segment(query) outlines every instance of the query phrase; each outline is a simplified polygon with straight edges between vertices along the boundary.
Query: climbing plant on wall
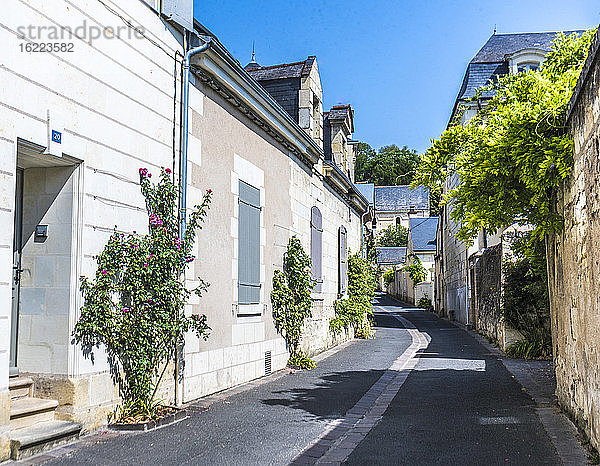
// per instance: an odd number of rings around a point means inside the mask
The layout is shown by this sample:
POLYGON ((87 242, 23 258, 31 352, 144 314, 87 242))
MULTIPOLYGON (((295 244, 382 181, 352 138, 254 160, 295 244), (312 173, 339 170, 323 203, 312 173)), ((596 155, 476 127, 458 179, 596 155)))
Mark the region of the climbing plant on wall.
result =
POLYGON ((402 270, 408 272, 410 278, 413 282, 415 284, 422 282, 426 280, 428 276, 427 270, 426 270, 418 256, 414 254, 410 254, 407 258, 412 259, 412 263, 403 267, 402 270))
POLYGON ((316 366, 315 362, 303 353, 300 346, 303 324, 306 318, 310 316, 312 303, 311 292, 316 283, 311 276, 311 260, 304 250, 300 240, 294 236, 289 240, 283 262, 283 270, 275 270, 273 280, 273 288, 271 295, 273 320, 277 329, 286 341, 290 356, 288 363, 291 366, 310 369, 316 366))
POLYGON ((81 282, 84 303, 73 333, 75 341, 81 344, 85 352, 93 354, 93 348, 103 345, 107 352, 113 375, 119 385, 122 402, 116 412, 116 421, 143 421, 155 418, 161 411, 160 400, 155 400, 157 389, 169 364, 177 357, 177 351, 184 343, 184 334, 191 330, 200 338, 207 338, 209 329, 204 315, 185 316, 184 307, 192 291, 200 296, 209 284, 201 280, 197 288, 189 290, 183 285, 182 274, 195 258, 191 253, 196 233, 205 217, 212 196, 209 189, 204 196, 201 204, 196 206, 190 215, 184 235, 180 238, 177 210, 178 187, 171 181, 169 169, 162 170, 157 185, 150 182, 151 174, 144 167, 140 172, 140 183, 148 214, 148 233, 144 235, 113 233, 97 259, 97 269, 93 278, 82 277, 81 282))
POLYGON ((353 327, 355 336, 359 338, 369 338, 373 336, 372 323, 372 319, 373 313, 371 303, 374 293, 376 283, 375 280, 375 271, 372 265, 358 254, 352 254, 348 259, 348 298, 334 301, 335 316, 330 322, 330 329, 334 334, 338 334, 349 327, 353 327))
POLYGON ((446 194, 443 202, 452 201, 451 218, 461 223, 456 237, 470 243, 481 228, 494 232, 514 223, 534 225, 537 237, 562 228, 562 218, 553 207, 557 188, 569 174, 573 163, 573 141, 566 128, 566 116, 567 106, 585 59, 595 31, 587 31, 580 36, 559 34, 540 69, 503 77, 481 91, 493 91, 493 97, 487 101, 476 99, 483 107, 476 116, 463 126, 456 124, 446 130, 425 153, 412 185, 424 185, 438 191, 446 178, 456 174, 456 187, 446 194))

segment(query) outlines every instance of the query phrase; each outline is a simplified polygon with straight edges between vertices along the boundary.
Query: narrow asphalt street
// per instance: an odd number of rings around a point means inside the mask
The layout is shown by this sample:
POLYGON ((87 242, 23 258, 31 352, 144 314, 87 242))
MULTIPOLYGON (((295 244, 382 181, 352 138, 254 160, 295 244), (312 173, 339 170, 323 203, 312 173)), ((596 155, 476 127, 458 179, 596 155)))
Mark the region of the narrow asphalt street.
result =
POLYGON ((534 403, 494 354, 463 330, 429 313, 403 308, 387 297, 380 297, 376 306, 377 331, 375 340, 354 342, 319 362, 318 369, 275 376, 266 382, 221 398, 206 409, 191 406, 189 418, 177 424, 143 434, 125 434, 74 449, 69 453, 44 464, 76 465, 91 464, 198 464, 215 465, 347 463, 352 464, 486 464, 552 465, 561 462, 535 411, 534 403))

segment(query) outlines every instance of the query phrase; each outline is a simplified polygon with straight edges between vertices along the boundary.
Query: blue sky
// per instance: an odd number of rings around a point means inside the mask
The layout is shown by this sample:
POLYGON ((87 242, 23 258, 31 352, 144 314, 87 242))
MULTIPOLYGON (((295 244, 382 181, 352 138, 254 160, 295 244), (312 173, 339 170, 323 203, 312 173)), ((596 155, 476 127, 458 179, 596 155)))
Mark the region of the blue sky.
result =
POLYGON ((351 103, 355 111, 355 139, 367 142, 376 148, 389 144, 406 145, 422 153, 429 145, 430 139, 438 137, 445 127, 468 62, 491 35, 496 24, 498 33, 566 30, 593 27, 600 22, 600 2, 596 0, 507 0, 481 1, 457 0, 366 1, 350 0, 344 1, 220 0, 195 0, 195 17, 213 32, 238 60, 244 65, 250 60, 252 41, 255 41, 257 61, 263 66, 303 60, 309 55, 316 55, 324 91, 324 109, 333 105, 351 103))

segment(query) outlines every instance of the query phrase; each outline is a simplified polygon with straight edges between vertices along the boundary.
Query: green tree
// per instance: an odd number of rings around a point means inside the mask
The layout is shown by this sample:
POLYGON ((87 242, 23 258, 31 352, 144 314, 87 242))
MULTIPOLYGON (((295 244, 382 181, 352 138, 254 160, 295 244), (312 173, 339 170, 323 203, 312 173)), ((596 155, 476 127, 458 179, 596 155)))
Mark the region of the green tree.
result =
POLYGON ((384 146, 377 152, 365 143, 359 143, 357 150, 355 169, 355 180, 361 182, 368 182, 373 183, 378 186, 390 186, 410 184, 420 163, 420 156, 413 150, 409 149, 405 146, 401 148, 395 145, 384 146))
POLYGON ((401 225, 390 225, 379 234, 377 238, 377 247, 406 247, 408 240, 408 229, 401 225))
POLYGON ((566 128, 566 109, 586 57, 595 31, 587 31, 582 36, 558 34, 543 66, 538 70, 503 77, 486 89, 494 91, 494 95, 478 114, 466 126, 454 125, 446 130, 425 153, 412 185, 428 185, 432 191, 439 191, 447 177, 456 175, 457 186, 444 196, 443 202, 452 201, 452 218, 461 224, 456 237, 469 243, 482 228, 492 233, 514 223, 535 225, 535 235, 541 237, 548 232, 562 229, 562 217, 554 209, 557 190, 570 171, 573 163, 573 141, 566 128))
POLYGON ((356 147, 355 172, 355 180, 358 182, 371 182, 371 162, 376 153, 376 151, 368 144, 364 142, 360 142, 356 147))
MULTIPOLYGON (((170 363, 177 357, 177 351, 184 343, 184 334, 191 329, 200 337, 207 338, 209 329, 204 315, 195 314, 187 317, 183 312, 191 291, 184 286, 182 275, 194 258, 191 254, 196 232, 204 218, 210 202, 211 190, 207 191, 201 204, 195 207, 190 216, 184 236, 180 238, 177 206, 178 188, 171 180, 170 169, 162 170, 159 181, 156 185, 152 184, 147 169, 141 168, 140 173, 141 192, 145 197, 149 220, 148 234, 142 235, 113 233, 97 260, 98 266, 93 280, 82 276, 81 283, 84 303, 73 333, 75 341, 82 345, 84 352, 93 355, 93 348, 102 344, 106 349, 114 378, 118 384, 123 401, 115 415, 116 419, 134 418, 139 421, 155 418, 160 410, 160 402, 155 402, 154 398, 161 379, 170 363)), ((192 291, 200 296, 208 285, 200 279, 200 285, 192 291)))

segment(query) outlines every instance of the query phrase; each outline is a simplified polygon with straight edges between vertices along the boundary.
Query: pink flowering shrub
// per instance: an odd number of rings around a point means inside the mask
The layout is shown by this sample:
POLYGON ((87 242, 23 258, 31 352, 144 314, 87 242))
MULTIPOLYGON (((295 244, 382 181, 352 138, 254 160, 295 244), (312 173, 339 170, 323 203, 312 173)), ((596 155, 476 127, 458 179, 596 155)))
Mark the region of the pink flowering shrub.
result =
POLYGON ((111 363, 112 373, 119 386, 123 401, 116 418, 153 418, 158 411, 160 403, 154 400, 157 388, 170 362, 176 358, 184 342, 184 334, 191 330, 200 338, 207 338, 209 329, 204 315, 185 316, 184 309, 191 292, 201 295, 209 285, 200 279, 200 286, 192 290, 186 289, 183 282, 184 271, 195 258, 191 252, 196 233, 205 217, 210 202, 211 192, 206 193, 201 204, 196 206, 189 216, 187 227, 183 238, 179 238, 178 202, 178 187, 170 180, 168 171, 163 169, 157 184, 151 184, 149 171, 144 168, 139 170, 141 190, 145 198, 148 213, 149 231, 144 235, 113 233, 101 254, 97 258, 98 267, 94 279, 81 278, 81 289, 84 299, 80 317, 73 333, 75 341, 81 344, 85 353, 93 356, 93 348, 104 345, 111 363))

